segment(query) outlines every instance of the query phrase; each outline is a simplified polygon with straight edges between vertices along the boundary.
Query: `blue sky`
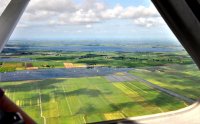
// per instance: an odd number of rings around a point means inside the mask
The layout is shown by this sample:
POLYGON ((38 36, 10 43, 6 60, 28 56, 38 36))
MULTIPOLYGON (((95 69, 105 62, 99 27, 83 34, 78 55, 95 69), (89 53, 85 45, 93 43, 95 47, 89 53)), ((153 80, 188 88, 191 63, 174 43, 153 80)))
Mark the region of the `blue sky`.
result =
POLYGON ((63 40, 72 38, 87 39, 118 39, 147 40, 176 40, 176 39, 167 26, 153 5, 149 0, 32 0, 29 5, 21 20, 13 34, 11 39, 24 39, 35 40, 33 39, 42 40, 48 39, 59 40, 63 40))

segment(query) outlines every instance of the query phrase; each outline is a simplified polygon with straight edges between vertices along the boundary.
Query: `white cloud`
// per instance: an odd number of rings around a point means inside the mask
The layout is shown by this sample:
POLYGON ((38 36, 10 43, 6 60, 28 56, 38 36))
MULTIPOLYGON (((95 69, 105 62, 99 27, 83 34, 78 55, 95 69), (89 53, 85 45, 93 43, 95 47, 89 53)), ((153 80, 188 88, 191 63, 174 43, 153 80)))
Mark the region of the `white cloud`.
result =
POLYGON ((95 13, 93 9, 92 11, 91 9, 87 11, 85 11, 82 9, 79 10, 72 14, 71 19, 70 17, 70 22, 73 23, 93 23, 101 21, 100 20, 98 17, 97 13, 95 13))
MULTIPOLYGON (((114 19, 127 19, 132 20, 132 21, 135 25, 147 27, 155 26, 164 24, 163 23, 163 21, 157 11, 153 5, 148 6, 150 7, 140 6, 133 6, 123 7, 122 5, 118 4, 111 8, 106 5, 107 4, 96 0, 86 0, 83 2, 78 4, 76 3, 72 0, 31 0, 30 4, 29 4, 28 8, 24 14, 22 21, 22 25, 27 24, 31 25, 35 24, 52 25, 64 25, 79 24, 90 25, 93 23, 97 23, 101 22, 105 20, 114 19)), ((4 10, 6 3, 11 0, 1 0, 1 5, 0 10, 4 10)))
POLYGON ((75 3, 71 0, 31 0, 29 6, 29 7, 27 11, 35 13, 37 11, 44 11, 53 12, 51 11, 56 12, 63 12, 68 11, 68 12, 76 10, 77 7, 75 3))
POLYGON ((138 18, 134 20, 134 22, 136 25, 143 26, 148 28, 149 27, 156 26, 164 24, 164 22, 160 17, 154 18, 148 17, 150 18, 146 18, 140 17, 142 18, 138 18))
POLYGON ((109 19, 116 18, 120 18, 122 13, 123 13, 124 9, 121 5, 116 5, 114 8, 105 10, 106 11, 102 11, 101 14, 102 18, 109 19))
POLYGON ((149 17, 159 17, 159 15, 157 11, 153 5, 152 4, 148 7, 140 6, 137 7, 131 6, 124 9, 123 13, 121 13, 121 16, 124 18, 134 18, 149 17))
POLYGON ((84 26, 87 28, 92 28, 92 25, 88 24, 84 26))
POLYGON ((100 3, 99 2, 95 3, 95 5, 97 7, 94 7, 98 10, 102 10, 106 9, 106 5, 104 3, 100 3))
POLYGON ((25 24, 21 24, 21 23, 17 25, 17 28, 27 28, 29 26, 25 24))
POLYGON ((82 30, 78 30, 77 33, 82 33, 83 31, 82 30))

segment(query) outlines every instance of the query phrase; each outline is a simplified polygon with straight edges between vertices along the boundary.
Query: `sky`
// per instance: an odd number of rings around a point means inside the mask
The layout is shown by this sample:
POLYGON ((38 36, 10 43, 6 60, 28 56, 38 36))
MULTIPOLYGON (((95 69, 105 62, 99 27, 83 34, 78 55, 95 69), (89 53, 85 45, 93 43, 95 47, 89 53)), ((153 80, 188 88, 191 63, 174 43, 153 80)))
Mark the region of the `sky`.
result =
MULTIPOLYGON (((36 39, 39 40, 62 40, 74 38, 83 39, 121 39, 144 40, 176 40, 176 39, 150 0, 31 0, 11 38, 13 40, 21 40, 25 39, 32 40, 36 39)), ((6 6, 10 0, 0 0, 0 15, 6 6)))

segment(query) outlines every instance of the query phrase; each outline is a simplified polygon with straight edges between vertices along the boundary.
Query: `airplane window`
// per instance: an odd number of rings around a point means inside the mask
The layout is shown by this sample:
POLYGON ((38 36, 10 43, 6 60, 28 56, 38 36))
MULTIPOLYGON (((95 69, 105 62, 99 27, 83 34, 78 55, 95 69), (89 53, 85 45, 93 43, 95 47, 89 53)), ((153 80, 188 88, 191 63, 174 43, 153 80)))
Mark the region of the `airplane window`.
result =
MULTIPOLYGON (((68 124, 77 123, 75 124, 102 122, 108 120, 123 119, 129 117, 133 117, 173 111, 189 106, 199 98, 200 94, 200 73, 197 67, 191 58, 173 34, 164 21, 152 3, 148 0, 31 0, 13 34, 0 55, 0 87, 4 89, 7 96, 31 116, 34 120, 40 124, 68 124)), ((11 0, 0 0, 0 15, 11 0)))

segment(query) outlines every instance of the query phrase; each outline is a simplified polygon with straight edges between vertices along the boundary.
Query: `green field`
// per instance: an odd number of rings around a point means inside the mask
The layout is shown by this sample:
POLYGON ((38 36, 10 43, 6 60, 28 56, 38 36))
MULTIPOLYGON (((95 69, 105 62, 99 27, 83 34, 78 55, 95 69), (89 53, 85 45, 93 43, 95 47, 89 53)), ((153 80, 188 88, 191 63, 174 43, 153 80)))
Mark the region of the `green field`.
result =
POLYGON ((186 103, 173 97, 156 90, 142 83, 136 81, 126 82, 110 82, 103 77, 86 77, 88 78, 53 79, 33 81, 9 82, 1 82, 0 86, 6 90, 6 94, 18 105, 22 107, 25 111, 39 123, 56 124, 78 124, 108 120, 124 118, 128 117, 144 115, 156 113, 165 112, 182 108, 188 105, 186 103))
POLYGON ((19 52, 16 56, 15 54, 7 55, 1 54, 0 57, 13 58, 27 58, 32 60, 34 60, 30 62, 0 62, 0 72, 7 72, 21 70, 25 70, 26 68, 27 63, 30 65, 30 64, 34 67, 38 67, 39 69, 54 68, 64 68, 64 63, 72 63, 77 64, 92 65, 97 66, 95 65, 114 67, 126 67, 131 68, 140 67, 157 66, 161 66, 171 64, 178 64, 182 65, 193 64, 193 62, 189 55, 185 52, 181 51, 182 52, 137 52, 133 53, 123 52, 41 52, 37 51, 32 53, 26 54, 19 54, 19 52))
POLYGON ((58 52, 60 53, 53 52, 50 54, 45 54, 45 52, 40 53, 39 51, 39 53, 35 53, 32 55, 28 55, 22 56, 20 57, 26 58, 30 58, 37 61, 38 62, 43 62, 45 61, 54 63, 56 68, 58 63, 68 62, 77 63, 81 63, 91 65, 98 65, 98 64, 107 66, 116 67, 136 67, 151 66, 155 66, 169 64, 192 64, 193 62, 189 56, 186 52, 159 52, 161 53, 153 52, 137 52, 133 53, 125 52, 58 52))
MULTIPOLYGON (((187 106, 187 103, 167 94, 152 88, 148 85, 135 80, 124 82, 111 82, 105 77, 86 77, 84 78, 63 78, 43 80, 10 82, 0 82, 0 87, 6 90, 6 93, 15 103, 21 107, 32 117, 39 123, 50 124, 78 124, 125 118, 135 116, 139 116, 176 110, 187 106)), ((8 55, 1 55, 1 57, 14 58, 27 58, 33 60, 26 62, 15 61, 11 62, 0 62, 0 72, 10 72, 14 71, 25 70, 29 67, 37 67, 37 69, 58 68, 65 68, 64 63, 70 63, 78 65, 86 65, 85 67, 93 65, 113 67, 119 67, 134 68, 129 73, 144 79, 152 83, 192 99, 199 99, 200 93, 200 73, 187 53, 182 51, 180 52, 142 52, 144 53, 136 52, 134 53, 118 52, 43 52, 37 51, 24 54, 15 53, 8 55)))
POLYGON ((183 95, 189 98, 191 98, 195 100, 198 100, 200 97, 200 72, 196 65, 172 65, 170 66, 161 66, 157 67, 139 68, 132 71, 131 72, 131 73, 144 79, 149 81, 149 82, 153 83, 162 87, 183 95))

